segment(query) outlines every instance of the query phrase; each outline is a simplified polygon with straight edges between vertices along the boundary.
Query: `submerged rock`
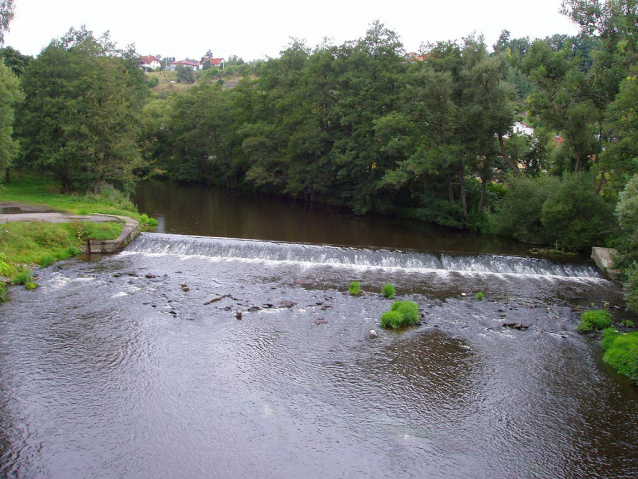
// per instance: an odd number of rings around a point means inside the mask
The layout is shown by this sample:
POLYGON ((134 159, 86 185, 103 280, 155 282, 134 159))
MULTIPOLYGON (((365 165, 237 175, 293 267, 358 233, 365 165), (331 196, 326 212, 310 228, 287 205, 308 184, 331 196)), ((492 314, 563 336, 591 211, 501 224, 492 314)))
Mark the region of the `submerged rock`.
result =
POLYGON ((512 322, 510 323, 503 323, 502 327, 507 327, 513 329, 522 330, 526 330, 530 327, 528 326, 526 326, 519 322, 512 322))

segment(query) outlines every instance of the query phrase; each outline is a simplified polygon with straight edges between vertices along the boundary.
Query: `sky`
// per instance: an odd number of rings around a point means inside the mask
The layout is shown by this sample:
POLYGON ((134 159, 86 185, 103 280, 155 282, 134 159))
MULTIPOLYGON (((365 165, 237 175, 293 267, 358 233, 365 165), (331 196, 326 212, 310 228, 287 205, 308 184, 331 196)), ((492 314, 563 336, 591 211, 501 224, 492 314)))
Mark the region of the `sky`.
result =
POLYGON ((216 57, 240 56, 246 61, 279 56, 293 38, 302 39, 312 48, 328 37, 336 45, 362 37, 373 21, 378 20, 398 34, 407 51, 417 51, 422 43, 450 40, 460 40, 473 32, 484 35, 488 45, 492 45, 504 29, 510 30, 512 38, 525 37, 540 38, 557 33, 574 35, 578 29, 560 12, 561 0, 342 0, 324 0, 313 2, 294 0, 271 0, 267 1, 245 0, 228 1, 172 0, 15 0, 15 16, 5 40, 5 46, 11 46, 22 53, 35 56, 55 38, 62 36, 72 27, 85 26, 99 36, 107 30, 120 48, 133 43, 140 55, 199 59, 210 49, 216 57))

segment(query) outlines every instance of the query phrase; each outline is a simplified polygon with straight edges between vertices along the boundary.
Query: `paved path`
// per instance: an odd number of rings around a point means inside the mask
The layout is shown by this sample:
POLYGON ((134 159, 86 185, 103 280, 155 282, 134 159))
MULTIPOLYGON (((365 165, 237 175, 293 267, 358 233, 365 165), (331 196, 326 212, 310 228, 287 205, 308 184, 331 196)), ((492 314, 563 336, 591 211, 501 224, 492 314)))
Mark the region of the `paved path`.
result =
POLYGON ((0 224, 17 221, 32 221, 52 223, 62 223, 74 221, 87 221, 101 223, 113 221, 125 223, 121 232, 117 239, 111 240, 88 240, 88 248, 90 253, 112 253, 123 249, 140 231, 139 222, 131 218, 123 216, 99 214, 85 215, 77 215, 70 213, 53 211, 49 208, 45 206, 37 206, 14 202, 8 203, 0 203, 0 224))

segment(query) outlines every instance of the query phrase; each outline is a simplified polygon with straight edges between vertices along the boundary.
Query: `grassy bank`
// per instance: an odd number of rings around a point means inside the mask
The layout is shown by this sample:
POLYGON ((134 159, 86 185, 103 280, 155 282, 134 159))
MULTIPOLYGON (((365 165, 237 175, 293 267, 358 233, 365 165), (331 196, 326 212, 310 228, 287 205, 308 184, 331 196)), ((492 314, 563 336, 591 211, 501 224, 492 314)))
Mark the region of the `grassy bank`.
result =
POLYGON ((68 194, 61 194, 60 189, 56 183, 47 178, 30 176, 14 175, 10 183, 4 183, 0 185, 0 202, 21 202, 30 204, 47 206, 54 210, 70 212, 76 214, 84 215, 94 213, 100 213, 127 216, 140 221, 141 216, 134 204, 123 194, 114 189, 107 189, 97 196, 91 193, 83 194, 76 193, 68 194))
MULTIPOLYGON (((38 266, 47 266, 57 261, 71 257, 81 252, 89 239, 105 240, 118 238, 124 224, 117 222, 97 223, 76 221, 67 223, 20 222, 11 222, 0 225, 0 301, 7 299, 7 284, 23 284, 30 288, 35 287, 31 272, 38 266)), ((17 202, 46 207, 54 210, 82 215, 98 213, 127 216, 142 222, 149 220, 145 215, 140 215, 135 206, 127 197, 115 190, 107 190, 101 194, 75 194, 65 195, 61 194, 55 184, 46 178, 28 177, 18 177, 14 181, 0 185, 0 202, 17 202)))

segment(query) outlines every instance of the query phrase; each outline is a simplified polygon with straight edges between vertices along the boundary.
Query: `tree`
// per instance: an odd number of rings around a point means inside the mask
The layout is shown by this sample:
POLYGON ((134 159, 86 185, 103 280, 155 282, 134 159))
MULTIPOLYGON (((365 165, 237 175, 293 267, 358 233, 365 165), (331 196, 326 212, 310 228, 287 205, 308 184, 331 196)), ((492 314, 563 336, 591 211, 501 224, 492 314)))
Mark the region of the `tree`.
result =
POLYGON ((104 182, 124 182, 133 180, 132 173, 142 159, 136 141, 138 129, 138 116, 148 91, 144 83, 144 76, 137 66, 135 52, 117 50, 107 34, 98 39, 83 27, 79 30, 71 29, 67 35, 51 43, 28 67, 23 77, 23 85, 27 98, 20 112, 18 125, 20 136, 24 144, 23 164, 35 169, 48 170, 57 175, 64 191, 69 191, 75 183, 85 187, 92 186, 96 192, 104 182))
POLYGON ((191 68, 183 66, 184 65, 179 64, 176 69, 177 75, 177 82, 181 83, 182 82, 191 83, 195 83, 195 77, 194 72, 191 68))
POLYGON ((14 0, 0 0, 0 45, 4 44, 4 34, 9 31, 9 25, 13 18, 14 14, 14 0))
POLYGON ((33 59, 31 56, 22 54, 18 51, 9 46, 0 49, 0 57, 6 66, 7 65, 12 70, 14 74, 20 77, 23 75, 28 65, 33 59))
POLYGON ((23 95, 19 88, 19 83, 17 78, 7 66, 0 62, 0 178, 4 178, 4 174, 19 150, 17 141, 13 139, 13 134, 15 111, 16 105, 23 100, 23 95))

